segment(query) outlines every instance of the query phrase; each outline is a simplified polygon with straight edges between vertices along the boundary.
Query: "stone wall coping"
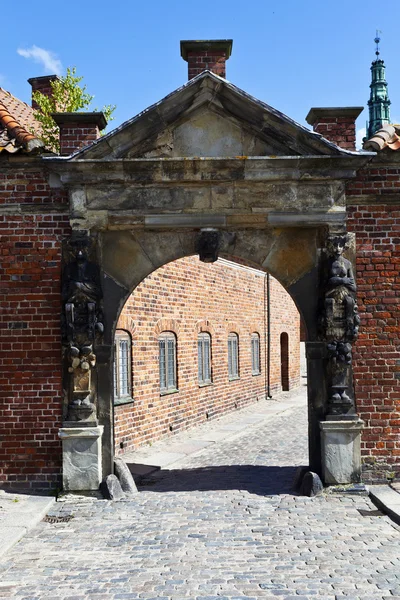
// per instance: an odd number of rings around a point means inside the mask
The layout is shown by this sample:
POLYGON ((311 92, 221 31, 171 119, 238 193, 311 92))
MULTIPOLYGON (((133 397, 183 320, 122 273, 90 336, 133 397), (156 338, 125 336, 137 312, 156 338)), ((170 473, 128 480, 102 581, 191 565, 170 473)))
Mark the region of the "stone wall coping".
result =
POLYGON ((312 126, 317 119, 324 118, 350 118, 355 120, 363 111, 365 107, 359 106, 352 106, 350 107, 312 107, 308 113, 306 117, 306 122, 312 126))

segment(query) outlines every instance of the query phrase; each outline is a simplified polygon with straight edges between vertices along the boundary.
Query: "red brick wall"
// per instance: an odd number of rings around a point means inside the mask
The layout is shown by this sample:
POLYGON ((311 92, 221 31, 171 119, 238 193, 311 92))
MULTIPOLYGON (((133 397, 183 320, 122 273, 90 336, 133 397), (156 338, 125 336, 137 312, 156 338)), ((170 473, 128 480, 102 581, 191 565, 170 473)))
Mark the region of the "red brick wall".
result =
POLYGON ((324 117, 319 118, 313 125, 313 129, 320 134, 340 147, 349 150, 355 150, 356 144, 356 134, 354 117, 324 117))
POLYGON ((41 171, 16 171, 12 174, 0 173, 0 205, 7 204, 18 211, 21 205, 30 212, 30 205, 42 203, 49 207, 40 214, 0 214, 0 294, 2 311, 0 315, 0 487, 26 488, 31 487, 43 489, 54 488, 59 485, 61 466, 61 445, 57 435, 61 422, 61 403, 60 282, 61 239, 68 234, 68 216, 52 211, 52 205, 65 202, 65 196, 49 189, 41 171))
POLYGON ((188 67, 188 79, 190 80, 199 74, 206 70, 209 70, 221 77, 226 78, 226 51, 214 49, 213 50, 195 51, 188 51, 187 55, 188 67))
POLYGON ((276 279, 270 276, 271 300, 271 387, 273 391, 281 390, 281 333, 287 333, 289 340, 288 371, 289 389, 291 389, 299 384, 300 344, 300 316, 292 300, 285 290, 276 279))
MULTIPOLYGON (((237 266, 221 261, 210 265, 201 263, 197 257, 189 257, 166 265, 150 275, 136 289, 121 314, 118 327, 130 331, 133 343, 132 364, 134 403, 115 407, 116 452, 120 452, 120 442, 124 444, 123 452, 214 417, 265 397, 266 393, 266 374, 265 351, 266 347, 265 274, 255 270, 237 266), (165 330, 174 331, 177 338, 178 392, 160 396, 159 386, 158 335, 165 330), (209 331, 212 342, 212 385, 199 387, 197 379, 197 336, 199 331, 209 331), (239 366, 240 380, 228 381, 227 337, 230 332, 239 334, 239 366), (254 331, 260 334, 261 374, 253 376, 251 366, 251 335, 254 331)), ((271 388, 274 393, 281 389, 280 362, 280 335, 282 331, 288 331, 290 342, 290 386, 299 385, 299 314, 292 300, 276 280, 271 278, 272 301, 271 306, 271 388)))
POLYGON ((354 374, 357 405, 360 416, 365 422, 365 428, 362 434, 362 454, 364 465, 364 480, 385 481, 394 475, 400 477, 400 268, 400 201, 396 204, 389 204, 382 198, 396 194, 400 185, 398 168, 372 167, 361 172, 356 181, 349 184, 349 230, 356 232, 357 248, 357 268, 358 302, 361 319, 360 333, 354 354, 354 374), (363 203, 364 196, 368 201, 363 203))
POLYGON ((79 123, 70 123, 67 125, 60 125, 60 154, 64 156, 69 155, 89 145, 98 139, 100 134, 99 129, 97 125, 88 123, 86 127, 79 123))

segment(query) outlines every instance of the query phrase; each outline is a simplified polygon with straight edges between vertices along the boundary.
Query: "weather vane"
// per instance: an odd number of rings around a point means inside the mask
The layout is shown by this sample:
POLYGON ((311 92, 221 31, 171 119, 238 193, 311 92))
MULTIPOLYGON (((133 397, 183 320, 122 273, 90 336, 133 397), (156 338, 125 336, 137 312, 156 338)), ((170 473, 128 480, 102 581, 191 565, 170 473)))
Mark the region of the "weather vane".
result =
POLYGON ((380 38, 379 34, 382 33, 381 30, 376 30, 376 36, 374 40, 374 41, 376 44, 376 49, 375 53, 377 57, 379 56, 380 52, 379 47, 379 43, 381 38, 380 38))

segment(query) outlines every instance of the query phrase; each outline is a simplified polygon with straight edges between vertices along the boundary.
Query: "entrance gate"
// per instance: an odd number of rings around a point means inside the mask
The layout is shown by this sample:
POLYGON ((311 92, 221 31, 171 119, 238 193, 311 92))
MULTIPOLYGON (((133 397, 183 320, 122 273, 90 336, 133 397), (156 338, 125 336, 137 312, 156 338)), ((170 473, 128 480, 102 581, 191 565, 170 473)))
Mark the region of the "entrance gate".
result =
POLYGON ((72 233, 63 248, 64 425, 59 433, 63 441, 64 487, 68 489, 97 489, 101 479, 113 471, 113 337, 119 314, 132 290, 154 270, 171 261, 193 254, 210 263, 220 254, 244 261, 272 274, 285 288, 297 304, 307 330, 307 340, 310 467, 328 483, 346 483, 360 479, 360 433, 362 424, 357 415, 352 379, 351 346, 358 333, 358 321, 354 275, 354 236, 346 233, 345 183, 369 158, 340 149, 207 71, 154 107, 70 158, 53 157, 45 159, 49 170, 69 189, 72 233), (194 147, 195 129, 203 131, 202 141, 194 147), (224 140, 230 156, 223 156, 224 140))

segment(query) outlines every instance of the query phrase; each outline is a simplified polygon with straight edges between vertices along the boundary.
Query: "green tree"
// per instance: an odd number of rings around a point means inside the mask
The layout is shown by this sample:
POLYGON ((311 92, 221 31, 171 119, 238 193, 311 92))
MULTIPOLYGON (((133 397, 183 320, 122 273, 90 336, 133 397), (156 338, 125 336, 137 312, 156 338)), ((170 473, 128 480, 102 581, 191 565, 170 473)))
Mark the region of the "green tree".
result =
MULTIPOLYGON (((94 97, 86 91, 86 85, 80 86, 83 76, 77 76, 75 67, 67 69, 66 75, 51 81, 52 95, 47 96, 38 91, 34 92, 32 97, 39 107, 39 110, 34 111, 35 119, 40 123, 42 132, 40 136, 47 148, 59 154, 60 147, 59 142, 59 129, 55 122, 51 116, 52 113, 61 112, 86 112, 94 97)), ((113 119, 112 114, 115 109, 115 105, 105 105, 102 110, 108 123, 113 119)))

